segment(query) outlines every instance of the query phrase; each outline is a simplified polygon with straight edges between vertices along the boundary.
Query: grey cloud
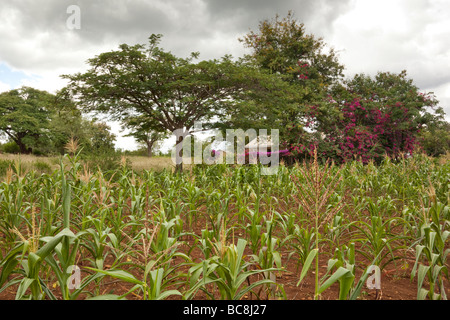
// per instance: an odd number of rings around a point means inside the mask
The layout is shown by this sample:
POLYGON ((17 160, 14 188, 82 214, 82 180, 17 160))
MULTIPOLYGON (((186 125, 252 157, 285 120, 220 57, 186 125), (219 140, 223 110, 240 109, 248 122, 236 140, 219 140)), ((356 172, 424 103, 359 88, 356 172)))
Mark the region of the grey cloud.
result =
POLYGON ((0 24, 4 24, 0 30, 0 60, 6 61, 12 66, 19 69, 45 70, 52 67, 65 66, 79 58, 85 61, 88 57, 88 52, 97 53, 96 49, 110 45, 110 49, 115 49, 119 43, 145 43, 151 33, 170 33, 176 31, 178 23, 177 4, 184 10, 185 5, 183 1, 151 1, 125 1, 59 0, 40 1, 24 0, 17 0, 9 2, 3 6, 0 15, 0 24), (75 3, 79 6, 81 13, 81 29, 72 31, 67 28, 66 22, 70 15, 67 11, 68 7, 75 3))
POLYGON ((309 32, 322 32, 341 11, 345 9, 349 1, 304 0, 300 1, 291 0, 283 1, 257 0, 242 1, 196 0, 189 1, 177 0, 168 1, 160 0, 145 1, 141 0, 126 1, 116 0, 103 1, 99 0, 17 0, 4 3, 2 10, 5 16, 7 11, 12 24, 0 30, 0 45, 3 49, 0 53, 0 59, 19 69, 31 68, 36 70, 67 65, 80 58, 85 61, 87 52, 96 52, 97 48, 110 44, 110 50, 115 49, 121 43, 145 43, 152 32, 164 34, 162 45, 165 49, 186 57, 191 51, 199 51, 202 58, 217 58, 229 53, 236 55, 241 54, 244 49, 237 39, 252 29, 256 29, 261 20, 274 18, 276 14, 284 17, 291 9, 298 21, 311 22, 312 28, 317 28, 309 32), (69 30, 65 24, 69 16, 66 10, 72 4, 79 5, 81 12, 81 30, 69 30), (33 46, 33 51, 26 51, 27 46, 33 46), (213 49, 212 44, 218 49, 213 49))
POLYGON ((303 22, 308 33, 323 37, 325 42, 341 51, 342 62, 354 72, 392 71, 398 72, 405 68, 420 87, 432 88, 450 81, 447 70, 450 66, 448 48, 449 30, 439 30, 439 26, 433 24, 437 16, 441 22, 450 19, 449 13, 429 0, 411 0, 398 2, 408 18, 406 30, 383 30, 378 28, 362 31, 360 26, 339 20, 354 7, 355 1, 315 0, 226 0, 173 0, 169 1, 159 0, 146 1, 142 0, 13 0, 3 2, 0 14, 0 60, 20 70, 37 72, 85 66, 85 60, 105 51, 114 50, 122 43, 146 43, 150 33, 163 33, 162 47, 180 56, 186 56, 193 51, 199 51, 201 59, 219 58, 225 54, 242 55, 245 49, 237 39, 251 30, 257 31, 259 21, 274 18, 277 13, 282 18, 291 10, 298 22, 303 22), (78 5, 81 10, 81 30, 69 30, 66 25, 68 5, 78 5), (430 32, 430 26, 435 28, 430 32))

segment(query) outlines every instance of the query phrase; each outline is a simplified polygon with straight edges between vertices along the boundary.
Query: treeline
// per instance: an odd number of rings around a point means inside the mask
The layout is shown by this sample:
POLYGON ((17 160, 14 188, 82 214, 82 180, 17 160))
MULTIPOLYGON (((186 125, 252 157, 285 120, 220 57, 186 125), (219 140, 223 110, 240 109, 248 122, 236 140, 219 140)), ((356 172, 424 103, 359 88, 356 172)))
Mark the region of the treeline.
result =
POLYGON ((103 53, 89 60, 90 69, 83 73, 61 76, 70 82, 54 96, 28 87, 0 94, 0 130, 10 141, 3 150, 14 148, 22 153, 62 153, 65 144, 70 137, 76 137, 85 148, 91 151, 113 149, 114 138, 104 123, 84 119, 81 114, 106 114, 131 131, 130 135, 145 146, 147 155, 151 156, 154 145, 176 130, 184 130, 177 143, 195 130, 194 123, 200 120, 203 129, 279 129, 281 148, 290 149, 289 157, 296 161, 310 155, 316 148, 320 157, 331 158, 340 163, 355 159, 365 162, 381 160, 386 155, 395 157, 401 154, 423 151, 432 156, 444 155, 450 148, 450 125, 445 121, 444 112, 433 93, 421 91, 407 75, 406 70, 399 73, 379 72, 374 76, 358 74, 351 78, 344 78, 344 68, 333 49, 329 49, 323 39, 307 34, 304 26, 289 13, 287 17, 261 21, 257 31, 251 31, 240 40, 250 53, 237 59, 228 55, 216 60, 199 61, 200 53, 194 52, 187 58, 179 58, 159 46, 162 35, 151 34, 148 44, 128 45, 123 43, 118 50, 103 53))
POLYGON ((64 154, 66 146, 70 139, 76 140, 83 148, 84 154, 98 154, 114 152, 115 135, 110 132, 110 128, 106 123, 84 117, 81 112, 72 101, 63 99, 56 95, 29 87, 21 87, 21 88, 8 91, 0 94, 0 131, 7 142, 0 145, 0 150, 6 153, 14 153, 44 155, 64 154))

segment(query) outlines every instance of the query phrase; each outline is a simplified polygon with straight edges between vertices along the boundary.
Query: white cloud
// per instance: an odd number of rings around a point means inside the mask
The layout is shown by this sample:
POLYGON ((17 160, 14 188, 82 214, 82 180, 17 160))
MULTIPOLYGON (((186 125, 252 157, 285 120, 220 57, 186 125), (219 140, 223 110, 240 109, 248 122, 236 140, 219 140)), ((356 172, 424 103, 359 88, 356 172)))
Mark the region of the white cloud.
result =
POLYGON ((0 81, 0 93, 3 92, 11 90, 11 86, 8 84, 0 81))

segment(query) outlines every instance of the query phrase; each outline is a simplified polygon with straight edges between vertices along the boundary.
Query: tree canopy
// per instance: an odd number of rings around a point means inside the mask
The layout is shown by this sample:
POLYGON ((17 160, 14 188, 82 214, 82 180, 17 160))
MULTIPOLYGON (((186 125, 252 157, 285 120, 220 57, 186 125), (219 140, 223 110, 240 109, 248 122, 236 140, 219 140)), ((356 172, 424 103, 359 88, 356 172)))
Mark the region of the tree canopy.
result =
POLYGON ((114 120, 118 120, 125 124, 131 119, 146 119, 146 127, 157 132, 183 130, 186 134, 180 135, 176 144, 180 145, 185 135, 191 132, 196 121, 201 121, 203 129, 220 127, 220 123, 227 123, 235 110, 255 99, 266 100, 265 95, 275 96, 271 93, 277 91, 279 96, 284 94, 282 90, 277 90, 284 84, 275 76, 271 76, 241 61, 233 61, 230 55, 217 60, 193 62, 199 55, 195 52, 188 58, 180 58, 158 47, 161 35, 150 35, 148 46, 140 44, 132 46, 121 44, 119 50, 103 53, 87 61, 92 68, 84 73, 63 76, 70 82, 63 92, 77 101, 84 111, 106 113, 114 120))
POLYGON ((61 76, 70 82, 56 95, 26 87, 0 94, 0 132, 18 145, 21 152, 61 150, 71 135, 94 151, 99 145, 103 149, 114 150, 114 137, 106 124, 82 119, 82 113, 98 114, 120 122, 123 129, 130 129, 129 135, 147 146, 149 156, 155 141, 177 131, 177 156, 182 158, 181 147, 184 138, 198 128, 194 123, 201 122, 201 129, 279 129, 281 148, 290 150, 289 159, 298 160, 310 154, 317 148, 320 156, 342 162, 357 158, 364 162, 380 160, 386 154, 394 157, 405 152, 410 153, 422 146, 430 155, 443 154, 448 148, 448 138, 436 139, 432 136, 437 133, 447 136, 448 124, 443 118, 444 113, 433 93, 421 92, 405 71, 399 73, 379 72, 373 76, 358 74, 344 80, 344 67, 339 61, 337 53, 321 39, 307 33, 304 25, 298 22, 291 12, 285 17, 261 21, 256 31, 251 31, 239 40, 250 52, 237 60, 227 54, 220 59, 199 60, 199 53, 195 52, 185 59, 159 47, 162 35, 152 34, 146 44, 121 44, 117 50, 102 53, 88 60, 89 69, 85 72, 61 76), (436 147, 440 143, 446 147, 436 147))
POLYGON ((235 125, 242 126, 244 118, 248 122, 250 118, 259 125, 279 129, 282 136, 290 145, 296 140, 297 136, 306 134, 304 129, 307 125, 307 114, 311 113, 311 108, 319 108, 324 113, 329 113, 333 111, 325 101, 329 88, 338 80, 342 78, 344 66, 339 63, 337 55, 332 48, 328 48, 322 38, 317 38, 313 35, 307 33, 304 24, 298 22, 290 12, 286 17, 281 19, 277 16, 273 19, 260 22, 258 31, 251 31, 240 40, 246 48, 250 48, 250 52, 244 59, 258 68, 267 72, 278 75, 285 81, 286 85, 281 92, 273 92, 267 98, 265 103, 259 103, 255 106, 247 104, 237 112, 234 118, 235 125), (291 131, 295 126, 297 133, 293 136, 291 131), (260 117, 263 113, 266 117, 260 117))
POLYGON ((53 96, 47 92, 38 90, 30 87, 21 87, 21 88, 8 91, 0 94, 0 131, 8 138, 16 143, 20 149, 20 153, 32 153, 32 148, 41 145, 48 136, 49 126, 49 121, 51 114, 51 108, 53 96))

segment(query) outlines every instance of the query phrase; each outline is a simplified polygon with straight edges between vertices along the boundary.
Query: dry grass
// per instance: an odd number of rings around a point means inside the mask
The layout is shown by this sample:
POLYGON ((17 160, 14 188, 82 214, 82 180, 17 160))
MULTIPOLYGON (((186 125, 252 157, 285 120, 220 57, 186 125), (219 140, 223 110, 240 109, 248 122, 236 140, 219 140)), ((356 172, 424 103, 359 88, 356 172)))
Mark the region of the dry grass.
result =
MULTIPOLYGON (((35 170, 35 171, 42 172, 50 173, 55 170, 59 168, 59 157, 55 156, 49 157, 29 155, 4 154, 0 153, 0 161, 6 161, 14 163, 15 167, 20 165, 20 170, 21 174, 25 174, 27 172, 35 170)), ((0 176, 5 174, 5 172, 0 172, 0 176)))
MULTIPOLYGON (((20 163, 22 173, 28 172, 32 170, 43 171, 38 169, 43 168, 49 173, 58 169, 60 164, 60 156, 55 156, 49 157, 30 155, 2 154, 0 152, 0 160, 9 161, 16 163, 20 163), (48 165, 48 170, 46 165, 46 164, 48 165)), ((143 156, 127 156, 126 158, 130 161, 132 169, 139 173, 143 170, 149 170, 160 171, 164 169, 173 170, 174 166, 170 157, 154 157, 150 158, 143 156)))
POLYGON ((30 155, 8 154, 0 153, 0 160, 19 161, 19 159, 22 164, 31 164, 37 161, 47 162, 49 165, 58 164, 59 162, 59 157, 55 156, 50 157, 40 156, 30 155))
POLYGON ((173 169, 174 167, 171 157, 151 157, 151 158, 143 156, 127 156, 127 158, 131 163, 131 168, 137 172, 144 170, 151 170, 160 171, 164 169, 173 169))

